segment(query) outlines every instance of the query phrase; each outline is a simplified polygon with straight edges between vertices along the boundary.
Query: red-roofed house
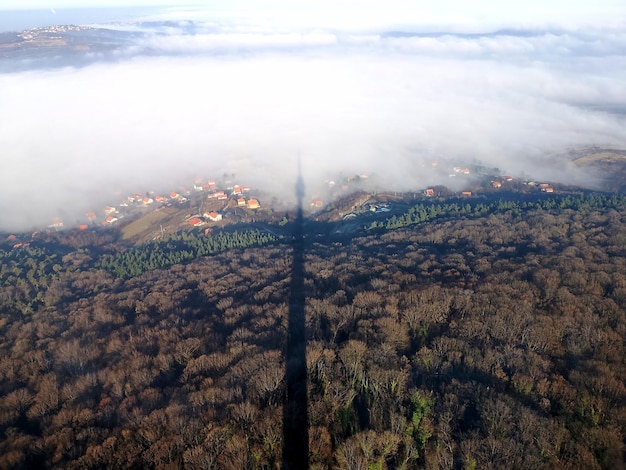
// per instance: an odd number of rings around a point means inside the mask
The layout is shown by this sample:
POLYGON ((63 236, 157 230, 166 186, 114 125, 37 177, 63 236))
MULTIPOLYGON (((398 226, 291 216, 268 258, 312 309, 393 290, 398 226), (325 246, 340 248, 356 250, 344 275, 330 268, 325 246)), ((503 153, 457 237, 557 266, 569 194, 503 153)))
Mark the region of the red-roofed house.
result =
POLYGON ((238 206, 246 206, 246 199, 242 197, 240 198, 238 198, 237 201, 238 206))
POLYGON ((424 194, 429 197, 436 195, 434 189, 429 188, 424 191, 424 194))
POLYGON ((197 227, 203 225, 203 221, 200 219, 196 217, 194 217, 190 219, 189 218, 188 223, 189 225, 197 227))
POLYGON ((250 199, 247 205, 249 209, 257 209, 261 206, 260 205, 257 199, 250 199))
POLYGON ((224 191, 218 191, 208 195, 208 198, 216 198, 219 200, 223 200, 228 198, 228 197, 224 191))
POLYGON ((210 220, 215 222, 223 220, 222 219, 222 214, 213 211, 204 214, 204 217, 210 220))

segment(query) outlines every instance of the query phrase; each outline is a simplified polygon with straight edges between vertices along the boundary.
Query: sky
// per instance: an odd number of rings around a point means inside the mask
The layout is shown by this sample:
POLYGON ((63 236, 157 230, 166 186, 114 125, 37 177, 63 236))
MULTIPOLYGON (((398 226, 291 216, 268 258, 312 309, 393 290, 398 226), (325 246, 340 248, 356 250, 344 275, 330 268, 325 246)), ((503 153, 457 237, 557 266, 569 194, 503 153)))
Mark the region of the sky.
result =
POLYGON ((186 0, 180 3, 164 0, 3 0, 0 4, 0 10, 87 8, 170 6, 182 9, 196 8, 246 11, 252 14, 269 14, 275 18, 289 18, 298 22, 308 18, 325 23, 345 26, 353 21, 355 25, 379 25, 384 22, 401 24, 405 23, 425 25, 451 25, 480 28, 491 24, 526 25, 548 24, 557 25, 587 25, 593 23, 623 24, 626 6, 622 0, 596 0, 592 2, 585 0, 527 0, 523 2, 503 2, 499 0, 476 0, 469 2, 462 0, 388 0, 384 2, 373 0, 265 0, 261 2, 254 0, 186 0))
MULTIPOLYGON (((111 193, 162 191, 192 175, 209 177, 235 173, 242 183, 268 188, 283 196, 293 196, 297 155, 301 156, 310 196, 335 175, 368 173, 386 189, 413 190, 440 183, 461 190, 463 183, 448 178, 449 169, 432 172, 432 161, 486 164, 520 177, 568 182, 597 183, 562 157, 570 149, 589 145, 625 148, 626 84, 626 7, 623 2, 525 2, 523 6, 503 2, 473 1, 411 2, 391 0, 381 10, 379 2, 266 2, 260 7, 242 1, 205 3, 201 6, 164 8, 130 22, 105 26, 122 31, 146 33, 111 53, 87 52, 86 61, 52 67, 15 59, 15 70, 0 73, 0 144, 3 169, 0 175, 0 231, 30 230, 60 216, 69 224, 83 220, 85 212, 111 203, 111 193)), ((13 2, 21 8, 53 8, 59 13, 64 6, 100 6, 103 2, 40 2, 30 1, 13 2)))

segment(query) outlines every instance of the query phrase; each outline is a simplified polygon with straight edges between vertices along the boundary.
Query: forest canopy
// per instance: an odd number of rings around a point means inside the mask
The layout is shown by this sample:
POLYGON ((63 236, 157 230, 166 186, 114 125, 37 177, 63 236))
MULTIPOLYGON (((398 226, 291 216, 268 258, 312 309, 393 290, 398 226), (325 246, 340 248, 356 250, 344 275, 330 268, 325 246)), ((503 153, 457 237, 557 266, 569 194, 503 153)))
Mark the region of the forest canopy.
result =
MULTIPOLYGON (((626 431, 626 205, 623 197, 592 194, 548 199, 419 203, 404 213, 349 234, 316 237, 315 224, 306 225, 304 263, 310 468, 623 468, 626 431)), ((182 235, 131 249, 117 249, 114 242, 73 247, 58 240, 32 245, 24 250, 1 250, 0 385, 0 468, 119 468, 279 468, 281 464, 286 342, 293 254, 291 239, 251 230, 208 238, 197 234, 182 235)))

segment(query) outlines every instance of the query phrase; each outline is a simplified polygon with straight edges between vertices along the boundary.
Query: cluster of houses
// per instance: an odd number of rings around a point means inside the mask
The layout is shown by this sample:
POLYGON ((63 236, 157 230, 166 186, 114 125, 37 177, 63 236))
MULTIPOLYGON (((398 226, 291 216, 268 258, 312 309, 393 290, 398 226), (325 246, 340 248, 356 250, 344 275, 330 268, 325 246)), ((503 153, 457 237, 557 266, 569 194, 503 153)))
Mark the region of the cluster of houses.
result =
MULTIPOLYGON (((534 187, 538 187, 540 191, 548 193, 554 193, 554 188, 550 184, 546 183, 537 183, 533 181, 527 181, 523 184, 534 187)), ((502 188, 503 184, 511 181, 514 179, 510 176, 504 176, 499 180, 492 180, 491 184, 494 189, 498 189, 502 188)))
MULTIPOLYGON (((246 195, 251 189, 247 186, 234 185, 226 188, 230 192, 230 196, 225 190, 215 190, 215 188, 208 188, 212 191, 206 196, 210 199, 227 200, 231 197, 235 198, 237 207, 244 207, 250 209, 260 209, 260 204, 258 200, 254 198, 247 198, 246 195)), ((197 190, 203 191, 203 189, 194 188, 197 190)))
MULTIPOLYGON (((549 184, 545 183, 540 183, 538 186, 542 192, 551 193, 555 192, 554 191, 554 187, 553 189, 549 184)), ((528 184, 530 184, 529 182, 528 184)))
MULTIPOLYGON (((94 225, 110 226, 115 224, 133 209, 147 207, 156 204, 161 205, 182 204, 192 199, 197 200, 201 193, 206 194, 206 199, 225 202, 222 209, 227 207, 242 208, 252 210, 260 209, 261 205, 258 199, 249 197, 250 187, 237 185, 227 182, 220 188, 215 180, 204 180, 197 178, 194 182, 192 188, 183 188, 165 195, 150 193, 135 193, 131 194, 119 203, 118 207, 106 206, 103 210, 104 216, 98 216, 94 210, 85 213, 88 223, 80 223, 77 228, 81 230, 85 230, 94 225)), ((210 222, 217 222, 222 220, 222 214, 215 211, 209 211, 202 214, 190 216, 186 221, 190 226, 200 226, 210 222)), ((368 179, 368 175, 360 175, 344 179, 343 185, 335 187, 335 181, 326 181, 329 190, 347 190, 350 183, 368 179)), ((512 176, 503 176, 490 182, 494 189, 502 188, 504 184, 513 180, 512 176)), ((454 166, 449 176, 471 175, 470 168, 454 166)), ((542 192, 553 193, 554 189, 547 183, 524 182, 530 186, 537 186, 542 192)), ((47 228, 59 231, 64 228, 63 220, 56 218, 47 228)), ((313 209, 321 209, 324 205, 323 200, 314 196, 309 206, 313 209)), ((423 191, 424 196, 430 197, 435 196, 436 192, 434 188, 428 188, 423 191)), ((371 209, 375 212, 385 212, 385 208, 377 206, 371 209)), ((461 196, 472 196, 472 191, 463 191, 461 196)), ((437 166, 437 162, 432 162, 433 166, 437 166)))
POLYGON ((459 166, 455 166, 453 169, 454 173, 453 173, 448 176, 453 177, 457 175, 457 174, 470 175, 471 173, 470 169, 468 168, 463 168, 459 166))
POLYGON ((504 176, 500 179, 503 181, 497 180, 493 180, 492 179, 491 184, 494 189, 498 189, 502 187, 503 183, 508 182, 510 182, 514 179, 510 176, 504 176))
MULTIPOLYGON (((261 207, 259 199, 246 197, 251 190, 249 186, 231 185, 227 184, 226 190, 220 190, 214 179, 204 182, 200 179, 195 179, 192 190, 184 188, 179 191, 171 191, 168 196, 152 193, 133 193, 120 202, 118 206, 106 206, 103 210, 103 218, 98 217, 96 211, 90 210, 85 215, 89 223, 78 224, 77 229, 84 230, 98 223, 103 226, 112 226, 122 219, 129 210, 150 206, 154 204, 165 205, 176 203, 183 204, 193 197, 193 193, 199 193, 204 192, 208 193, 207 198, 222 201, 231 201, 238 207, 254 210, 261 207)), ((222 214, 215 212, 208 212, 188 220, 189 225, 199 226, 208 221, 216 222, 222 220, 222 214)), ((57 218, 48 227, 49 229, 58 230, 65 228, 63 219, 57 218)))
POLYGON ((18 249, 22 249, 30 247, 30 243, 26 242, 20 242, 17 237, 16 235, 12 234, 7 237, 6 241, 9 242, 13 243, 12 248, 16 250, 18 249))

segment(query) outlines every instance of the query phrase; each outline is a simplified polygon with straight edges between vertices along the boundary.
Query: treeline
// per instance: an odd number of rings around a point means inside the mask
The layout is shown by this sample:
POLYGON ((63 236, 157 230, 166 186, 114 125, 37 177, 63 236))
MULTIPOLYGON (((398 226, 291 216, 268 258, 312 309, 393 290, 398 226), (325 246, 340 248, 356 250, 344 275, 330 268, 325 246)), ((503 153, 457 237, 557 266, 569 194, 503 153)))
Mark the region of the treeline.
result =
MULTIPOLYGON (((188 262, 199 257, 237 248, 259 246, 280 241, 280 237, 266 231, 246 230, 232 233, 224 232, 204 236, 194 232, 180 232, 125 251, 121 242, 113 243, 110 238, 93 233, 71 233, 64 237, 58 234, 54 240, 34 242, 27 248, 13 250, 8 246, 0 247, 0 287, 1 311, 17 311, 27 314, 45 303, 44 297, 53 280, 57 280, 67 271, 83 271, 93 269, 103 269, 118 278, 127 278, 139 275, 149 270, 163 268, 182 262, 188 262)), ((572 209, 581 212, 597 209, 616 209, 626 206, 626 196, 590 193, 585 195, 568 195, 544 197, 522 200, 522 195, 514 199, 500 199, 493 201, 474 199, 445 202, 421 203, 414 206, 402 215, 395 215, 383 221, 373 221, 368 229, 393 230, 446 217, 479 217, 507 212, 517 215, 534 210, 558 211, 572 209)))
POLYGON ((203 235, 187 232, 177 233, 125 251, 122 243, 114 244, 105 236, 106 247, 99 245, 96 233, 87 240, 96 244, 74 248, 76 235, 70 233, 68 244, 64 243, 65 238, 56 233, 53 239, 41 239, 33 241, 28 247, 13 249, 8 246, 0 247, 0 313, 29 315, 38 309, 49 307, 59 302, 95 293, 108 286, 107 274, 120 278, 127 278, 139 275, 150 270, 168 267, 174 264, 186 262, 200 257, 234 249, 265 245, 279 241, 279 236, 257 230, 223 232, 213 235, 203 235), (86 290, 82 287, 90 284, 89 278, 100 279, 100 285, 86 290))
POLYGON ((458 216, 469 217, 477 217, 509 211, 517 215, 531 210, 560 210, 571 209, 579 211, 586 211, 596 209, 620 208, 626 206, 626 196, 591 193, 590 194, 554 196, 539 198, 535 197, 531 200, 511 199, 501 199, 491 202, 486 202, 469 200, 465 202, 450 202, 426 204, 422 203, 415 205, 402 215, 395 215, 383 221, 373 221, 369 229, 385 229, 389 230, 401 228, 433 220, 440 217, 458 216))
POLYGON ((128 278, 140 275, 147 271, 164 268, 175 264, 187 262, 196 258, 238 248, 246 248, 265 245, 277 241, 278 237, 266 231, 255 230, 229 232, 221 232, 216 235, 198 235, 192 232, 182 232, 165 237, 126 251, 104 256, 96 265, 97 268, 103 269, 120 278, 128 278))

